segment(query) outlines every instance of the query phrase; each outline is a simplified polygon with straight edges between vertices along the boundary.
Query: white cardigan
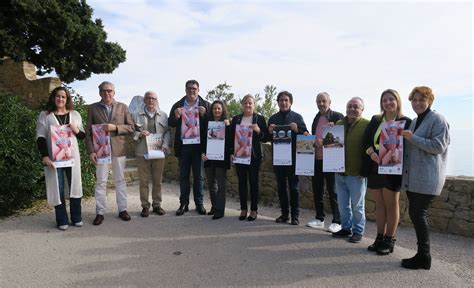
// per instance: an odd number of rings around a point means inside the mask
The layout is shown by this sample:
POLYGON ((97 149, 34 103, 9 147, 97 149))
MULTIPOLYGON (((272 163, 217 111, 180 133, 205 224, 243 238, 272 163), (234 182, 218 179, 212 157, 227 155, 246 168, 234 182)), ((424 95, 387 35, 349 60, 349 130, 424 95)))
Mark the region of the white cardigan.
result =
MULTIPOLYGON (((81 174, 81 166, 79 148, 77 139, 74 135, 73 140, 73 149, 75 164, 72 168, 71 179, 71 186, 69 190, 69 194, 65 191, 65 197, 69 196, 71 198, 80 198, 83 196, 81 174)), ((51 125, 60 125, 53 113, 49 113, 46 111, 42 111, 37 120, 36 134, 38 138, 42 137, 47 140, 48 152, 50 158, 52 159, 51 133, 50 128, 51 125)), ((45 166, 44 169, 46 185, 47 198, 49 206, 56 206, 61 204, 59 193, 57 169, 45 166)), ((84 132, 81 115, 76 111, 69 111, 70 119, 70 123, 75 123, 80 131, 84 132)), ((65 182, 65 187, 68 187, 66 180, 65 182)))

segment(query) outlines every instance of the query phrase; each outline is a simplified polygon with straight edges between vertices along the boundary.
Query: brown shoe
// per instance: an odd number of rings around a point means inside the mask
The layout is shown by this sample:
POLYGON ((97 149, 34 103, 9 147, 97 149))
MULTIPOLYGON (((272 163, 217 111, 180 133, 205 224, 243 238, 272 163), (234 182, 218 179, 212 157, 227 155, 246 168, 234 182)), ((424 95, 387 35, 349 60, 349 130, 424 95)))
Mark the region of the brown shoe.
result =
POLYGON ((158 207, 154 207, 153 210, 153 212, 161 216, 165 214, 166 213, 164 209, 162 209, 159 205, 158 207))
POLYGON ((130 221, 131 219, 131 218, 125 209, 124 211, 120 212, 118 216, 124 221, 130 221))
POLYGON ((103 220, 104 220, 104 216, 99 214, 97 214, 96 217, 93 222, 93 225, 97 226, 102 224, 103 220))
POLYGON ((145 218, 149 216, 149 208, 143 208, 141 214, 140 213, 141 217, 145 217, 145 218))

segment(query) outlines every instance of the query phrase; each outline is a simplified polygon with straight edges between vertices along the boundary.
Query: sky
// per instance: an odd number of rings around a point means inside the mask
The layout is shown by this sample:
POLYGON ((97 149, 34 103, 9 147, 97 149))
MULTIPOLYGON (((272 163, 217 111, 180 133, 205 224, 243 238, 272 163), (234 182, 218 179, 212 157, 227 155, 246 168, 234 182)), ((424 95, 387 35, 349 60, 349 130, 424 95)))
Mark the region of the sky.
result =
POLYGON ((94 9, 93 17, 102 19, 109 40, 120 44, 127 51, 127 60, 111 74, 94 75, 85 81, 77 81, 69 84, 90 103, 100 101, 97 85, 106 80, 115 83, 117 100, 129 104, 132 97, 151 90, 157 93, 161 109, 168 113, 172 105, 185 94, 184 85, 187 79, 199 80, 202 97, 219 84, 226 82, 232 86, 232 91, 238 97, 257 93, 264 94, 263 90, 266 85, 275 85, 278 91, 287 90, 294 95, 293 110, 301 114, 309 127, 317 111, 315 96, 324 90, 331 95, 333 110, 345 113, 345 104, 351 97, 358 96, 365 100, 364 117, 369 118, 379 112, 380 93, 389 87, 396 90, 401 94, 405 115, 415 117, 407 97, 413 87, 423 85, 431 87, 436 96, 433 108, 445 116, 458 136, 452 142, 472 160, 464 167, 474 176, 472 148, 474 119, 473 66, 473 18, 474 6, 471 2, 409 1, 382 2, 338 1, 169 1, 96 0, 86 2, 94 9))

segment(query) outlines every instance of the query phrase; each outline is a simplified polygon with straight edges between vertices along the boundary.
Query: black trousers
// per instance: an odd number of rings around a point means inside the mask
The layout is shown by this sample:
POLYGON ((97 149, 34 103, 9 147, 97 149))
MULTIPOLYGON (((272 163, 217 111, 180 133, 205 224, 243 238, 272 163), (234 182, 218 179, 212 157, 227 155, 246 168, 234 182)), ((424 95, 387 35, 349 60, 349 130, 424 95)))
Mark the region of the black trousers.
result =
POLYGON ((418 252, 422 254, 429 255, 430 253, 430 239, 429 234, 428 213, 428 209, 436 195, 430 195, 407 191, 407 196, 409 203, 409 215, 411 220, 414 225, 415 230, 417 238, 418 252))

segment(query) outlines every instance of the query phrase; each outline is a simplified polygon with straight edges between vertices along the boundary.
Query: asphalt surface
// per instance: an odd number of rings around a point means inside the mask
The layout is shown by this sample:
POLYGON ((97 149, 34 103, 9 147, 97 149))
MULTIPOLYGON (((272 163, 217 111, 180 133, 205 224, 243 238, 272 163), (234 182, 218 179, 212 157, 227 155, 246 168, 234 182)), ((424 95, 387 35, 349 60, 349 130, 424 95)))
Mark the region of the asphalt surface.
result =
MULTIPOLYGON (((238 221, 238 201, 228 198, 225 218, 211 221, 211 216, 199 216, 191 203, 190 211, 182 216, 174 216, 179 204, 178 195, 179 186, 174 183, 163 183, 163 207, 168 212, 163 217, 153 214, 147 218, 141 218, 137 184, 129 186, 129 212, 132 217, 131 222, 124 222, 117 217, 114 192, 109 193, 107 211, 103 224, 99 226, 91 225, 95 215, 95 203, 93 198, 83 202, 84 227, 71 227, 65 232, 58 230, 55 226, 54 214, 52 210, 32 216, 16 216, 0 220, 0 287, 197 287, 263 286, 300 287, 474 287, 473 271, 474 263, 474 239, 438 233, 432 233, 432 253, 433 261, 431 270, 410 271, 400 267, 401 259, 413 256, 416 252, 416 242, 414 230, 409 227, 400 227, 398 234, 398 240, 394 253, 388 256, 379 256, 365 249, 373 242, 375 224, 368 222, 365 236, 360 244, 352 244, 343 239, 332 238, 330 233, 305 227, 306 222, 314 217, 313 211, 303 210, 300 217, 301 225, 276 224, 274 220, 279 214, 279 209, 270 207, 259 207, 258 219, 254 222, 238 221)), ((211 208, 207 201, 206 208, 211 208)))

